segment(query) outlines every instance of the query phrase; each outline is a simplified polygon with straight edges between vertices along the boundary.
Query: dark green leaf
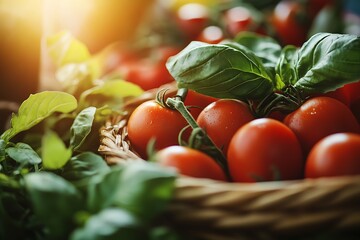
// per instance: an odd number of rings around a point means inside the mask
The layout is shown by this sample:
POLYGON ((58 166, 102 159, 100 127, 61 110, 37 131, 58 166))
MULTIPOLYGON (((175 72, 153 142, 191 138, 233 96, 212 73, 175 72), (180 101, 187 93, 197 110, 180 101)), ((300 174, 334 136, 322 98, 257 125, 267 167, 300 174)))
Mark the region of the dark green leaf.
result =
POLYGON ((41 163, 42 161, 38 154, 27 144, 23 143, 17 143, 14 147, 10 147, 5 150, 6 152, 9 156, 11 158, 17 162, 23 164, 30 164, 32 165, 41 163))
POLYGON ((126 209, 145 220, 153 217, 164 209, 165 205, 170 199, 173 193, 175 177, 175 172, 169 170, 152 163, 141 161, 129 163, 126 166, 114 168, 109 172, 96 177, 89 183, 88 194, 88 204, 91 210, 96 212, 107 207, 116 206, 126 209))
POLYGON ((273 88, 272 80, 267 71, 263 65, 261 60, 257 57, 247 48, 239 44, 234 43, 226 45, 224 44, 209 44, 197 42, 192 42, 177 55, 169 59, 166 65, 169 71, 178 83, 178 87, 183 88, 188 88, 204 94, 220 98, 229 98, 248 99, 261 98, 271 92, 273 88))
POLYGON ((76 117, 70 129, 71 137, 70 142, 70 146, 75 150, 79 148, 82 144, 91 130, 96 111, 96 107, 89 107, 87 108, 82 110, 76 117))
POLYGON ((74 226, 73 217, 76 212, 82 209, 82 198, 79 192, 73 185, 62 178, 50 172, 38 172, 25 175, 25 186, 28 193, 36 215, 43 224, 47 227, 50 239, 66 239, 68 235, 72 230, 74 226))
POLYGON ((360 37, 354 35, 344 34, 319 33, 310 38, 301 48, 299 51, 299 57, 296 66, 297 75, 299 79, 294 85, 294 87, 301 91, 305 95, 309 95, 313 93, 325 93, 336 89, 344 85, 344 84, 356 81, 360 78, 360 37))
POLYGON ((71 236, 70 240, 94 240, 117 239, 125 239, 129 240, 136 239, 144 239, 143 233, 139 229, 139 223, 137 219, 131 214, 123 209, 113 208, 108 208, 101 211, 97 214, 89 218, 84 227, 76 230, 71 236))
POLYGON ((244 32, 238 35, 237 35, 234 41, 246 47, 253 52, 256 56, 260 58, 265 66, 269 67, 275 67, 281 52, 281 47, 278 42, 276 42, 273 38, 269 37, 250 32, 244 32))
POLYGON ((70 159, 65 166, 62 173, 62 176, 77 186, 83 186, 87 185, 89 178, 98 174, 106 172, 110 170, 110 167, 106 163, 100 156, 90 152, 84 152, 70 159))
POLYGON ((282 49, 281 54, 276 65, 275 69, 277 78, 276 81, 276 89, 280 90, 281 89, 285 86, 287 86, 295 84, 297 80, 297 74, 296 76, 295 66, 297 59, 297 54, 298 50, 295 46, 289 45, 282 49))

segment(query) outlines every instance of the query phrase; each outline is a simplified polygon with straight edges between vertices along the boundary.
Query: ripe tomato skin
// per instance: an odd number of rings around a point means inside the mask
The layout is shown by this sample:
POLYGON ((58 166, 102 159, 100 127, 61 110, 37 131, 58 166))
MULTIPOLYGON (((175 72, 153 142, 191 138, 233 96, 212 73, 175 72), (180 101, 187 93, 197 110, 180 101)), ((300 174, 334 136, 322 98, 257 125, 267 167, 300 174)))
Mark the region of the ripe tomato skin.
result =
POLYGON ((357 133, 359 130, 358 124, 354 116, 350 110, 345 104, 333 98, 320 96, 322 97, 317 97, 311 98, 305 102, 296 110, 285 117, 284 122, 288 127, 294 131, 302 146, 304 153, 307 154, 314 145, 321 139, 331 134, 341 132, 353 132, 357 133))
POLYGON ((200 127, 204 129, 207 134, 213 141, 217 147, 223 150, 224 154, 226 154, 230 141, 232 137, 238 129, 246 123, 254 119, 254 117, 251 112, 247 104, 241 101, 233 99, 220 99, 206 106, 203 111, 198 115, 197 122, 200 127))
POLYGON ((149 100, 139 105, 130 116, 127 125, 128 135, 131 145, 134 149, 142 158, 147 159, 146 147, 151 138, 155 138, 155 149, 159 150, 169 146, 178 144, 178 134, 187 124, 186 120, 181 115, 179 112, 163 107, 154 100, 149 100))
POLYGON ((256 182, 258 178, 263 181, 267 181, 276 180, 276 173, 278 173, 281 180, 297 179, 302 178, 304 161, 302 155, 301 147, 294 133, 285 125, 281 122, 270 118, 260 118, 252 121, 241 127, 235 134, 231 140, 227 154, 228 163, 231 176, 235 182, 256 182))
POLYGON ((319 141, 312 149, 310 152, 306 162, 305 173, 305 178, 313 178, 337 176, 356 175, 360 175, 360 135, 352 133, 337 133, 328 136, 319 141))
POLYGON ((186 38, 186 39, 190 41, 195 39, 208 24, 210 20, 209 11, 208 7, 202 4, 198 3, 187 3, 182 6, 177 10, 175 18, 178 27, 180 31, 186 38))
POLYGON ((226 176, 224 172, 218 164, 211 157, 200 151, 188 147, 182 146, 171 146, 158 151, 155 156, 155 160, 162 165, 176 168, 180 174, 192 177, 201 178, 207 178, 217 180, 226 181, 226 176))
POLYGON ((307 34, 309 27, 309 23, 307 17, 306 10, 300 2, 296 1, 292 1, 282 0, 275 6, 273 13, 270 20, 280 41, 283 45, 287 45, 291 44, 297 46, 301 46, 305 42, 307 38, 307 34))
POLYGON ((251 30, 256 24, 253 19, 251 12, 248 8, 241 6, 237 6, 229 9, 225 11, 224 16, 224 23, 227 30, 232 37, 236 36, 239 32, 251 30))
POLYGON ((216 26, 209 26, 205 28, 204 28, 199 35, 196 40, 199 41, 211 44, 216 44, 220 42, 225 39, 225 36, 223 31, 220 27, 216 26))
POLYGON ((220 99, 216 98, 199 93, 189 89, 186 97, 184 101, 184 105, 186 106, 193 117, 195 119, 196 119, 202 110, 211 103, 216 101, 220 99))

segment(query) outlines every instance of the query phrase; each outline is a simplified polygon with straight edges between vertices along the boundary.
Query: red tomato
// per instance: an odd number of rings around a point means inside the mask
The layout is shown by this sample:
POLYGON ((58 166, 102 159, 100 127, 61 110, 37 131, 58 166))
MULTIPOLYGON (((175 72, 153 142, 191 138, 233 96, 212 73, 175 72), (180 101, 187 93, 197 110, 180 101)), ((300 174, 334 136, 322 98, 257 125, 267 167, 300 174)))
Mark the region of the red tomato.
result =
POLYGON ((233 99, 221 99, 208 105, 199 115, 197 119, 197 122, 200 127, 204 129, 207 134, 212 140, 218 148, 222 149, 226 156, 226 154, 230 140, 237 130, 246 123, 254 119, 254 117, 251 112, 247 104, 241 101, 233 99))
POLYGON ((189 89, 186 97, 184 101, 184 105, 187 107, 194 119, 196 119, 202 110, 211 103, 216 101, 219 99, 213 97, 198 93, 194 91, 189 89))
POLYGON ((286 45, 290 44, 300 46, 307 40, 307 34, 309 27, 309 21, 307 18, 306 10, 300 2, 296 1, 281 0, 275 7, 272 15, 270 20, 274 28, 275 33, 283 45, 286 45))
POLYGON ((227 10, 224 14, 224 21, 225 27, 231 36, 235 36, 240 32, 244 31, 248 31, 254 27, 254 21, 248 8, 241 6, 237 6, 227 10))
POLYGON ((162 85, 174 81, 173 77, 169 73, 164 63, 154 63, 148 60, 140 60, 127 65, 119 67, 121 68, 120 72, 121 72, 125 80, 136 84, 144 90, 148 90, 160 87, 162 85))
POLYGON ((208 24, 210 19, 208 7, 204 5, 197 3, 187 3, 180 7, 177 11, 176 21, 181 32, 186 36, 188 40, 194 40, 200 33, 208 24))
POLYGON ((134 150, 143 158, 147 158, 146 148, 150 139, 154 138, 156 140, 154 149, 159 150, 169 146, 178 144, 178 135, 183 128, 187 126, 187 122, 178 111, 169 109, 162 106, 154 100, 149 100, 139 105, 130 116, 127 125, 128 137, 134 150))
POLYGON ((352 83, 347 84, 342 87, 342 88, 349 99, 350 103, 350 105, 354 102, 360 99, 360 79, 359 81, 352 83))
POLYGON ((205 28, 204 28, 196 40, 199 41, 211 44, 216 44, 220 42, 225 39, 224 33, 222 29, 220 27, 216 26, 209 26, 205 28))
POLYGON ((307 159, 305 171, 305 176, 308 178, 314 178, 334 176, 356 175, 360 175, 360 135, 352 133, 337 133, 328 136, 319 141, 311 150, 307 159))
POLYGON ((217 180, 226 181, 226 177, 224 172, 218 164, 209 156, 202 152, 188 147, 180 146, 171 146, 157 152, 155 156, 156 161, 162 165, 176 168, 180 174, 192 177, 201 178, 208 178, 217 180))
POLYGON ((304 153, 307 154, 314 145, 321 139, 331 134, 341 132, 358 132, 359 128, 358 124, 354 116, 348 107, 341 102, 333 98, 327 97, 315 97, 308 100, 298 109, 286 116, 284 123, 295 132, 303 148, 304 153))
POLYGON ((302 177, 304 160, 303 162, 301 147, 294 133, 285 125, 281 122, 270 118, 260 118, 252 121, 241 127, 235 134, 231 140, 227 154, 228 163, 231 176, 235 182, 252 182, 261 181, 280 180, 298 179, 302 177))

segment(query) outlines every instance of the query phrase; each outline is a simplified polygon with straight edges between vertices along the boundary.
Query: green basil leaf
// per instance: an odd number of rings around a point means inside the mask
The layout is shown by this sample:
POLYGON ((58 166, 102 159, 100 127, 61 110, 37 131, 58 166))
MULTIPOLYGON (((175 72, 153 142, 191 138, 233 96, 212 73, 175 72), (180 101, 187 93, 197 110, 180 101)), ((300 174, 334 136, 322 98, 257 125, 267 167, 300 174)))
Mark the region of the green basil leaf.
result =
POLYGON ((324 93, 335 90, 340 87, 348 83, 356 81, 360 78, 360 37, 353 35, 343 34, 319 33, 310 38, 299 50, 299 57, 295 67, 299 79, 294 85, 294 87, 301 91, 305 95, 309 95, 315 93, 324 93))
POLYGON ((17 143, 14 147, 10 147, 5 150, 8 155, 14 160, 19 163, 27 164, 31 164, 32 165, 41 163, 42 161, 38 154, 27 144, 23 143, 17 143))
MULTIPOLYGON (((126 97, 135 97, 140 95, 144 92, 139 86, 130 82, 123 80, 110 80, 103 82, 99 85, 89 89, 83 92, 80 97, 79 101, 81 105, 85 105, 89 102, 93 102, 96 104, 96 99, 98 102, 101 97, 107 100, 110 99, 114 100, 121 101, 126 97)), ((108 105, 108 100, 107 102, 108 105)))
POLYGON ((127 210, 144 220, 149 220, 162 211, 167 203, 170 199, 173 193, 176 173, 160 166, 156 164, 143 161, 135 161, 121 167, 113 167, 110 172, 105 173, 92 178, 88 188, 88 205, 91 210, 95 212, 108 207, 116 206, 127 210))
POLYGON ((46 231, 49 235, 47 239, 66 239, 74 227, 74 214, 78 211, 82 210, 83 202, 82 196, 79 192, 73 185, 62 178, 50 172, 39 172, 27 174, 24 178, 25 182, 25 187, 28 193, 36 216, 47 229, 49 231, 46 231))
POLYGON ((62 177, 70 181, 77 186, 86 186, 90 178, 101 173, 104 173, 110 170, 110 167, 106 163, 102 157, 91 152, 85 152, 71 158, 67 163, 64 168, 62 172, 62 177))
POLYGON ((53 61, 57 66, 62 66, 66 64, 73 63, 77 63, 85 61, 90 59, 91 55, 85 44, 81 42, 72 36, 70 32, 63 31, 48 37, 46 40, 47 45, 49 54, 53 61))
POLYGON ((269 67, 274 67, 276 65, 282 49, 278 42, 273 39, 273 38, 261 35, 251 32, 243 32, 239 34, 234 38, 235 42, 240 44, 246 47, 253 52, 256 56, 260 58, 264 65, 269 67))
POLYGON ((232 43, 231 46, 223 44, 209 44, 197 42, 192 42, 178 54, 172 57, 167 61, 166 65, 169 71, 176 81, 179 88, 188 88, 207 95, 220 98, 254 99, 263 97, 271 92, 273 88, 272 80, 259 58, 254 55, 250 50, 240 44, 232 43))
POLYGON ((68 161, 70 158, 72 154, 72 152, 71 148, 67 149, 65 145, 61 138, 54 132, 49 130, 44 135, 42 139, 42 153, 43 167, 46 169, 59 169, 63 167, 68 161))
POLYGON ((13 114, 11 121, 11 128, 4 132, 1 138, 8 141, 17 134, 21 132, 29 129, 37 124, 55 112, 67 113, 72 111, 77 108, 77 100, 71 95, 64 92, 54 91, 46 91, 34 94, 33 94, 21 104, 17 114, 13 114))
POLYGON ((96 107, 89 107, 87 108, 82 110, 76 117, 70 129, 71 138, 70 141, 70 146, 75 150, 77 150, 82 144, 83 143, 90 132, 92 127, 96 111, 96 107))
POLYGON ((122 209, 116 208, 108 208, 101 211, 97 214, 90 217, 82 228, 77 229, 70 237, 71 240, 96 240, 119 239, 146 239, 143 235, 142 231, 139 231, 140 225, 139 220, 135 218, 132 214, 122 209))
POLYGON ((5 153, 6 146, 6 142, 2 139, 0 139, 0 162, 4 160, 5 160, 6 156, 6 151, 5 153))
POLYGON ((294 46, 290 45, 288 45, 283 48, 279 57, 275 68, 276 76, 277 76, 276 87, 277 90, 281 90, 283 87, 295 84, 298 78, 295 70, 295 66, 297 59, 298 48, 294 46))

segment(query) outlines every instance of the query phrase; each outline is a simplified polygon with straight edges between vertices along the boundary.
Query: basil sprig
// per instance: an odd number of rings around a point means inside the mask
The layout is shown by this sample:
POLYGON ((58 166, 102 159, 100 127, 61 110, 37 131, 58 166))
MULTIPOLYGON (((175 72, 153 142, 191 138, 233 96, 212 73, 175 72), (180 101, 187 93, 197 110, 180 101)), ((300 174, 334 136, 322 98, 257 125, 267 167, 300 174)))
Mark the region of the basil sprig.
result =
POLYGON ((177 82, 179 88, 188 88, 204 94, 220 98, 232 98, 252 100, 257 99, 263 99, 273 92, 282 91, 291 87, 305 97, 315 93, 325 93, 336 89, 346 84, 360 79, 360 37, 354 35, 344 34, 319 33, 314 35, 299 49, 289 45, 282 48, 271 38, 253 34, 243 33, 233 40, 217 44, 209 44, 198 42, 192 42, 177 55, 170 58, 167 63, 168 70, 177 82))

